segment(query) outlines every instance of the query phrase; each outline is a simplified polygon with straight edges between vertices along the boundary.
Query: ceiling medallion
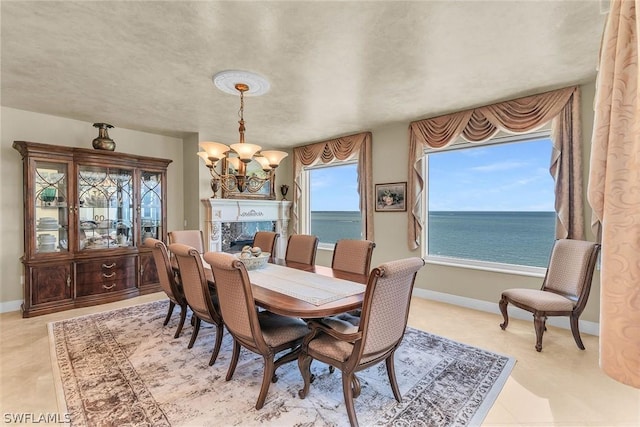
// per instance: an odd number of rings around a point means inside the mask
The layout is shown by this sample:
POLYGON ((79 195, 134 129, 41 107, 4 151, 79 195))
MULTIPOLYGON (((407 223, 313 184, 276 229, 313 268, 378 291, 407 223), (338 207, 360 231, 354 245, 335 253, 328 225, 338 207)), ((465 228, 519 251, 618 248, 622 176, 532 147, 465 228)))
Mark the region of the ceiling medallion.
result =
POLYGON ((270 90, 270 84, 267 79, 260 75, 252 72, 240 70, 226 70, 217 73, 212 77, 213 82, 218 89, 226 93, 234 95, 238 95, 238 90, 236 85, 241 83, 249 87, 244 93, 245 96, 259 96, 264 94, 270 90))

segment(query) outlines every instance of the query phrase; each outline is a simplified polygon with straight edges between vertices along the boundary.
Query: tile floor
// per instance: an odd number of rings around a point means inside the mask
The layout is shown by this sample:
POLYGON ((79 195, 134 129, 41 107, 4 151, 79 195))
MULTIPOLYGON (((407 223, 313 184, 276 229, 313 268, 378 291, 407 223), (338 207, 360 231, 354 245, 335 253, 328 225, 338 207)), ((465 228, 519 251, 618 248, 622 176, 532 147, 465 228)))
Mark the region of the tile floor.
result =
MULTIPOLYGON (((569 330, 552 327, 545 333, 542 353, 535 352, 534 345, 535 337, 532 322, 512 319, 506 332, 500 329, 501 316, 422 299, 413 298, 409 320, 411 326, 492 351, 509 355, 517 359, 516 366, 483 425, 488 426, 640 426, 640 390, 619 383, 606 376, 598 367, 598 337, 582 334, 586 350, 581 352, 576 346, 569 330)), ((162 292, 102 306, 84 308, 22 320, 19 312, 0 314, 0 408, 3 417, 0 423, 9 424, 11 414, 28 413, 58 413, 50 359, 47 323, 53 321, 163 298, 162 292)))

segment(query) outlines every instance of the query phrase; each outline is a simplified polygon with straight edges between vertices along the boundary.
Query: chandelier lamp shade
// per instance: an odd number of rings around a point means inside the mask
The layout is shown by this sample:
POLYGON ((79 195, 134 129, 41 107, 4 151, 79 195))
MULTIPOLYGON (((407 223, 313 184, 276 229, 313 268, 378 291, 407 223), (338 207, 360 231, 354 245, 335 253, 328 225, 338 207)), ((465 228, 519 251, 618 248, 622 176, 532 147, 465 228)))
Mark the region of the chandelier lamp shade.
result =
MULTIPOLYGON (((197 153, 203 160, 211 175, 211 186, 213 193, 213 198, 217 197, 218 190, 222 187, 227 192, 254 193, 260 191, 264 185, 276 179, 274 171, 288 154, 282 151, 268 150, 262 150, 261 146, 245 142, 244 99, 244 93, 250 91, 249 84, 237 81, 232 85, 240 97, 239 124, 239 143, 228 145, 211 141, 206 141, 198 143, 202 150, 197 153), (265 173, 265 177, 259 177, 254 174, 247 176, 247 165, 254 160, 259 163, 265 173), (222 163, 223 167, 218 171, 217 165, 223 159, 227 160, 222 163)), ((234 93, 229 91, 229 79, 241 77, 257 77, 254 74, 240 71, 220 72, 214 76, 214 83, 222 90, 228 93, 234 93)), ((264 82, 268 90, 268 84, 265 80, 264 82)), ((261 94, 266 90, 254 94, 261 94)))

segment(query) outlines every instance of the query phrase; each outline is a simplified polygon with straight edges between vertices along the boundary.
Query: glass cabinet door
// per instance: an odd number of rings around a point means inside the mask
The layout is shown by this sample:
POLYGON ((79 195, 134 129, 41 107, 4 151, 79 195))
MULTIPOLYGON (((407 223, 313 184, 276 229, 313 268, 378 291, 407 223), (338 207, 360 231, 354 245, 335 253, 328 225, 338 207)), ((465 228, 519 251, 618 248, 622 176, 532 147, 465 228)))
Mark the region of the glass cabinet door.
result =
POLYGON ((162 186, 162 172, 155 172, 143 171, 141 174, 141 182, 140 193, 141 201, 140 206, 141 238, 142 241, 149 237, 161 239, 164 234, 162 228, 163 213, 162 186))
POLYGON ((34 184, 35 206, 34 212, 35 246, 35 252, 39 254, 69 251, 69 224, 68 195, 69 167, 67 163, 35 160, 35 177, 34 184))
POLYGON ((80 250, 89 250, 133 246, 133 171, 125 169, 80 165, 78 172, 78 226, 79 234, 78 245, 80 250))

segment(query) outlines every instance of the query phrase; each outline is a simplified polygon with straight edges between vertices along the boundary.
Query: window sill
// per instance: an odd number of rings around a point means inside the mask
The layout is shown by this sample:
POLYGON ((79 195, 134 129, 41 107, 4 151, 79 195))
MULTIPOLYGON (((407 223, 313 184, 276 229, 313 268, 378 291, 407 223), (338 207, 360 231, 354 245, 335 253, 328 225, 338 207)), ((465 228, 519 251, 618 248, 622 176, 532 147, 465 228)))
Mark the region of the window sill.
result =
POLYGON ((453 258, 432 256, 427 256, 424 258, 426 263, 431 264, 470 269, 494 272, 540 278, 544 278, 546 272, 546 268, 497 263, 491 262, 453 258))

